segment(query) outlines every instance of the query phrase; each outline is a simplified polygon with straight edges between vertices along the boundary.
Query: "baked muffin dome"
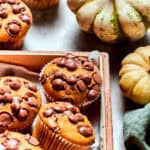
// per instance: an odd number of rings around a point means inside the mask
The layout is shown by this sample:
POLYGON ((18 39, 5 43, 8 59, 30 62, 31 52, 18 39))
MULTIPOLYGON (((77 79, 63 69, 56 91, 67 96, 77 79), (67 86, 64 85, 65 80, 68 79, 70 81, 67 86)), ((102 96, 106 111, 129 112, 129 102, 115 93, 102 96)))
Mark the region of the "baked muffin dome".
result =
POLYGON ((4 77, 1 77, 0 80, 0 132, 2 132, 7 129, 9 130, 22 131, 22 132, 29 128, 31 125, 40 108, 41 104, 41 97, 39 92, 37 89, 36 85, 32 83, 32 82, 22 78, 18 77, 15 77, 8 76, 4 77))
POLYGON ((24 38, 26 34, 29 29, 32 22, 32 16, 31 12, 27 6, 20 0, 1 0, 0 3, 0 49, 20 49, 22 46, 24 38))
POLYGON ((71 102, 77 106, 81 107, 86 106, 90 104, 99 98, 100 94, 100 90, 101 80, 98 68, 97 67, 92 61, 89 61, 87 57, 82 57, 74 56, 71 54, 67 54, 64 56, 58 57, 54 59, 43 68, 40 75, 40 81, 48 98, 48 101, 67 101, 71 102))
POLYGON ((58 150, 62 150, 65 146, 65 150, 67 150, 74 149, 72 150, 78 149, 83 150, 88 149, 90 145, 94 143, 95 135, 93 128, 91 124, 88 120, 86 116, 80 113, 79 108, 78 108, 70 103, 66 102, 53 102, 51 103, 45 104, 45 105, 41 107, 38 117, 38 120, 33 131, 33 136, 34 136, 40 141, 41 145, 44 149, 45 150, 54 150, 52 149, 58 150))
POLYGON ((39 145, 39 141, 35 138, 32 136, 31 136, 28 134, 25 135, 17 132, 5 131, 4 133, 0 134, 0 149, 3 150, 42 150, 42 149, 39 145))

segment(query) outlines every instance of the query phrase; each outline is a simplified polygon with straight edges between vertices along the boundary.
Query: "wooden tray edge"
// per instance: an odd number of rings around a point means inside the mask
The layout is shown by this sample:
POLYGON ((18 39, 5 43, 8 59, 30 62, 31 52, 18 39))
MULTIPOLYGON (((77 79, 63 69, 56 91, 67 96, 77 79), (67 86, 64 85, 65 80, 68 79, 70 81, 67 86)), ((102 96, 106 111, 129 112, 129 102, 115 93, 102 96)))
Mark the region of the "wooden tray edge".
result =
POLYGON ((107 53, 103 52, 100 54, 103 55, 103 60, 101 64, 100 62, 101 66, 100 69, 103 69, 103 78, 104 80, 102 81, 104 86, 104 89, 101 90, 104 90, 104 94, 103 96, 105 101, 103 103, 104 107, 103 105, 104 111, 104 136, 103 134, 104 138, 104 150, 112 150, 114 149, 113 142, 113 132, 112 115, 112 103, 111 98, 110 81, 110 72, 109 59, 109 55, 107 53), (105 67, 106 66, 108 67, 105 67))

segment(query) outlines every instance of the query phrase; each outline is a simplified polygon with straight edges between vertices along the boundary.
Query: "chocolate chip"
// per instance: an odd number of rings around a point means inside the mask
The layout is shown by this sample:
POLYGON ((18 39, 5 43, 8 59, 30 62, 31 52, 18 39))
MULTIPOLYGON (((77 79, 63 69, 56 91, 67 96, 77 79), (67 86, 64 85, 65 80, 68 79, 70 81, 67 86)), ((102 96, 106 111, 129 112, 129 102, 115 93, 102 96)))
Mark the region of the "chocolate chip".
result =
POLYGON ((37 92, 37 88, 36 85, 30 82, 25 82, 24 85, 25 83, 25 87, 35 92, 37 92))
POLYGON ((0 8, 0 17, 2 18, 6 18, 8 16, 8 12, 7 7, 5 7, 1 5, 0 8))
POLYGON ((13 98, 13 102, 16 103, 20 103, 24 100, 22 98, 18 96, 14 96, 13 98))
POLYGON ((93 76, 94 81, 98 84, 101 84, 101 79, 99 74, 98 73, 94 73, 93 76))
POLYGON ((67 109, 68 110, 72 112, 73 113, 78 113, 79 112, 79 108, 76 107, 70 104, 66 104, 65 106, 67 109))
POLYGON ((62 113, 67 109, 65 107, 60 105, 57 105, 52 108, 58 113, 62 113))
POLYGON ((10 124, 12 120, 11 115, 6 112, 1 112, 0 115, 0 126, 6 127, 10 124))
POLYGON ((46 74, 42 74, 39 79, 39 81, 42 83, 40 84, 45 84, 47 79, 47 75, 46 74))
POLYGON ((57 63, 57 65, 61 67, 65 67, 66 62, 66 58, 60 58, 60 59, 57 63))
POLYGON ((44 117, 50 117, 54 114, 55 114, 54 110, 51 108, 47 108, 43 113, 44 117))
POLYGON ((65 79, 65 75, 61 72, 60 71, 56 71, 54 74, 55 79, 56 78, 65 79))
POLYGON ((88 97, 91 101, 92 100, 98 97, 99 96, 99 92, 93 89, 89 91, 88 93, 88 97))
POLYGON ((73 103, 74 101, 71 97, 63 96, 59 99, 60 101, 69 102, 73 103))
POLYGON ((81 121, 84 121, 84 119, 82 115, 83 114, 78 113, 78 114, 71 115, 70 114, 69 119, 72 123, 76 124, 81 121))
POLYGON ((21 143, 18 139, 14 138, 9 138, 5 140, 2 144, 5 146, 6 150, 19 150, 19 146, 21 143))
POLYGON ((56 130, 58 127, 55 119, 53 118, 49 118, 48 121, 49 125, 52 130, 56 130))
POLYGON ((4 88, 0 88, 0 95, 4 95, 5 91, 5 89, 4 88))
POLYGON ((70 95, 72 92, 71 88, 69 87, 71 86, 67 86, 65 89, 65 93, 68 95, 70 95))
POLYGON ((71 84, 71 85, 76 83, 77 82, 77 78, 74 76, 69 76, 71 77, 67 77, 67 79, 66 79, 69 84, 71 84))
POLYGON ((30 25, 31 23, 31 17, 29 15, 25 14, 20 14, 19 17, 22 21, 30 25))
POLYGON ((13 78, 13 79, 10 78, 9 80, 9 78, 5 80, 4 83, 9 86, 10 86, 10 88, 14 90, 18 90, 21 86, 21 81, 17 79, 13 78))
POLYGON ((75 60, 73 59, 67 59, 66 64, 67 69, 72 71, 77 69, 77 64, 75 60))
POLYGON ((9 93, 5 93, 4 96, 4 102, 8 103, 6 102, 12 102, 13 98, 13 96, 9 93))
POLYGON ((31 136, 30 137, 28 142, 32 145, 34 146, 38 146, 39 144, 39 142, 35 137, 31 136))
POLYGON ((94 66, 93 62, 86 62, 83 64, 83 68, 89 71, 93 71, 94 70, 94 66))
POLYGON ((4 95, 6 93, 11 93, 11 90, 9 88, 5 87, 0 87, 0 95, 4 95))
POLYGON ((86 84, 90 84, 91 82, 91 76, 89 74, 85 74, 81 76, 80 79, 84 81, 86 84))
POLYGON ((81 80, 79 80, 76 85, 77 85, 77 87, 80 92, 84 92, 86 90, 86 86, 84 82, 81 80))
POLYGON ((37 107, 38 106, 38 102, 37 98, 33 97, 29 97, 28 100, 28 104, 32 107, 37 107))
POLYGON ((15 103, 14 101, 11 105, 11 108, 14 113, 17 113, 20 109, 20 103, 15 103))
POLYGON ((26 100, 30 100, 28 99, 32 97, 38 99, 36 95, 31 92, 26 92, 24 96, 25 101, 26 100))
POLYGON ((74 114, 70 111, 68 110, 63 113, 68 117, 68 118, 74 114))
POLYGON ((20 33, 21 29, 21 25, 18 21, 14 20, 16 21, 9 22, 8 25, 7 27, 6 25, 6 30, 9 35, 12 36, 16 36, 20 33))
POLYGON ((68 58, 72 59, 76 57, 71 53, 68 53, 64 56, 67 58, 68 58))
POLYGON ((93 131, 91 127, 87 125, 81 125, 79 126, 78 127, 78 132, 85 137, 89 137, 93 135, 93 131))
POLYGON ((81 62, 81 64, 83 64, 88 61, 88 58, 86 57, 78 57, 78 58, 81 62))
POLYGON ((4 0, 8 3, 11 4, 15 4, 16 2, 16 0, 4 0))
POLYGON ((97 90, 95 91, 100 92, 100 86, 101 85, 97 84, 93 86, 93 90, 97 90))
POLYGON ((21 4, 16 4, 12 5, 12 9, 15 14, 21 13, 21 12, 25 11, 25 6, 24 5, 20 3, 21 4))
POLYGON ((52 81, 52 85, 55 90, 64 90, 65 88, 65 82, 61 79, 55 79, 52 81))
POLYGON ((81 113, 77 113, 76 115, 75 113, 75 118, 79 121, 84 121, 84 118, 82 114, 81 113))
POLYGON ((28 111, 25 109, 20 109, 18 113, 18 116, 17 116, 19 120, 25 120, 26 119, 28 115, 28 111))

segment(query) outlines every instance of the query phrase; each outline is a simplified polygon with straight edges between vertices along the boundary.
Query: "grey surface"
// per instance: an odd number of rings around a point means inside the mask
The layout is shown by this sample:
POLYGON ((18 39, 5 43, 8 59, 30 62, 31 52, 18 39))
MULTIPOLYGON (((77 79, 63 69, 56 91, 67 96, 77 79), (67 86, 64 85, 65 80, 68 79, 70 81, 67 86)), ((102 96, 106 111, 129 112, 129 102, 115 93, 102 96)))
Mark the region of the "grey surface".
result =
POLYGON ((66 4, 66 0, 61 0, 58 7, 44 11, 33 11, 34 23, 25 40, 25 44, 24 45, 23 50, 38 51, 36 50, 51 51, 59 51, 78 50, 85 51, 83 50, 90 51, 96 49, 102 51, 108 52, 110 56, 111 77, 112 103, 113 110, 114 142, 114 150, 123 150, 124 144, 123 145, 122 124, 122 117, 124 110, 124 100, 121 94, 120 90, 118 86, 118 74, 120 66, 120 63, 123 57, 128 53, 132 51, 139 46, 142 46, 150 44, 150 32, 147 32, 145 38, 133 44, 133 43, 126 41, 119 44, 112 45, 104 44, 97 38, 93 35, 88 34, 81 31, 77 23, 74 15, 68 8, 66 4))

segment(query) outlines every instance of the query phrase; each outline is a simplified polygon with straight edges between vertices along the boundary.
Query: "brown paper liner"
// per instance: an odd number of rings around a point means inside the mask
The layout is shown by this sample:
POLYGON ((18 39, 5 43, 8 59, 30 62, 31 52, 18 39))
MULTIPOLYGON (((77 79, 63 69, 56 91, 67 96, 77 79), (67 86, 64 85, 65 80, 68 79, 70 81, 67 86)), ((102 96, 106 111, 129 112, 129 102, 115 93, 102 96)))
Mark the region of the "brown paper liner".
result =
POLYGON ((58 0, 23 0, 29 7, 37 9, 42 9, 51 7, 57 4, 58 4, 58 0))
MULTIPOLYGON (((97 100, 98 99, 96 99, 92 101, 88 101, 83 103, 79 105, 74 105, 78 107, 79 107, 82 112, 86 111, 89 107, 93 105, 97 100)), ((45 91, 44 95, 45 93, 46 101, 47 103, 52 102, 56 102, 56 101, 53 97, 49 96, 45 91)), ((58 101, 58 100, 57 99, 57 101, 58 101)), ((60 101, 61 101, 61 100, 60 99, 60 101)))
POLYGON ((23 39, 19 39, 17 42, 13 41, 4 42, 0 42, 0 49, 3 50, 9 50, 7 49, 11 50, 14 50, 21 49, 23 44, 23 39))
POLYGON ((45 125, 39 117, 38 118, 38 119, 33 131, 33 136, 37 138, 39 140, 41 147, 45 150, 88 150, 89 148, 89 146, 75 144, 70 142, 59 135, 60 134, 55 133, 45 125))

